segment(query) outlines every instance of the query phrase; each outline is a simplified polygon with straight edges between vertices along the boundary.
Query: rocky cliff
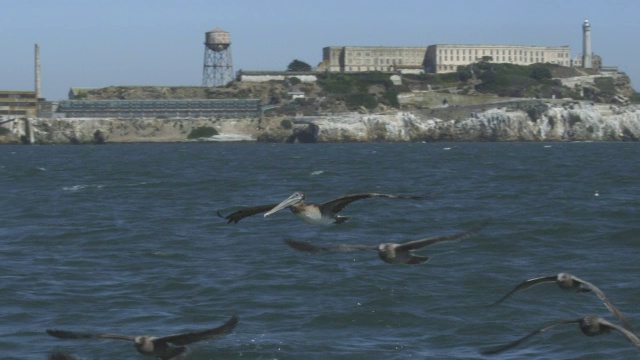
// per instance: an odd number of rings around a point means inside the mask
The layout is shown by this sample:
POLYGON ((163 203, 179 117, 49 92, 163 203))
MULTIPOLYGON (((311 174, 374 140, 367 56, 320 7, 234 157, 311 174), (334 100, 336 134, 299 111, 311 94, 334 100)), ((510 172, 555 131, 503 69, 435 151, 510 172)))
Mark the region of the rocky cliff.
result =
POLYGON ((640 107, 618 107, 610 105, 596 105, 572 102, 558 105, 540 103, 535 107, 524 109, 496 108, 474 113, 462 118, 447 120, 431 117, 426 117, 414 112, 403 112, 390 115, 363 115, 359 114, 313 119, 308 120, 306 125, 298 124, 308 133, 316 133, 315 139, 319 142, 407 141, 637 141, 640 137, 640 107))
POLYGON ((281 118, 253 119, 142 119, 135 120, 121 119, 30 119, 28 123, 18 122, 3 125, 11 130, 0 138, 0 142, 17 143, 30 137, 36 144, 56 144, 105 142, 109 143, 132 142, 166 142, 187 141, 188 132, 198 127, 207 126, 215 127, 222 136, 202 140, 252 140, 268 142, 374 142, 457 141, 638 141, 640 137, 640 105, 620 106, 571 101, 567 102, 548 103, 539 102, 518 107, 508 106, 464 114, 459 108, 455 118, 439 117, 437 113, 413 111, 384 114, 372 114, 350 113, 327 116, 305 117, 290 119, 288 124, 281 118))

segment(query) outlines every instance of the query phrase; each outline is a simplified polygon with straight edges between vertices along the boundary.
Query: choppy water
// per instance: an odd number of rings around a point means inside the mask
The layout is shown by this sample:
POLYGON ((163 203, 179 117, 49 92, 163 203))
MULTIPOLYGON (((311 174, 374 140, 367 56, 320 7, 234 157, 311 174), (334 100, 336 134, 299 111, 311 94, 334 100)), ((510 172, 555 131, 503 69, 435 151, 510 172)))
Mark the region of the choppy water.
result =
MULTIPOLYGON (((217 340, 193 344, 190 359, 482 359, 479 349, 508 342, 550 321, 593 314, 615 321, 594 295, 566 293, 550 283, 516 294, 499 306, 486 306, 524 279, 568 271, 599 286, 628 317, 640 329, 640 185, 640 143, 417 143, 413 144, 142 144, 95 146, 0 146, 0 354, 9 359, 43 359, 52 351, 65 351, 81 359, 141 359, 130 343, 106 340, 63 340, 50 337, 43 330, 53 328, 93 332, 163 335, 218 326, 236 313, 241 319, 233 334, 217 340), (308 202, 325 201, 343 194, 369 191, 430 196, 430 201, 372 199, 353 202, 342 213, 353 217, 346 224, 324 227, 305 224, 286 210, 268 218, 257 215, 233 225, 216 216, 216 210, 278 202, 297 190, 306 191, 308 202), (400 242, 461 231, 490 218, 490 224, 477 236, 420 250, 432 258, 428 263, 413 266, 389 265, 367 252, 306 254, 284 246, 283 238, 294 238, 320 244, 375 244, 385 241, 400 242)), ((621 359, 638 358, 640 352, 618 333, 588 338, 574 325, 564 325, 538 335, 516 349, 488 358, 621 359)))

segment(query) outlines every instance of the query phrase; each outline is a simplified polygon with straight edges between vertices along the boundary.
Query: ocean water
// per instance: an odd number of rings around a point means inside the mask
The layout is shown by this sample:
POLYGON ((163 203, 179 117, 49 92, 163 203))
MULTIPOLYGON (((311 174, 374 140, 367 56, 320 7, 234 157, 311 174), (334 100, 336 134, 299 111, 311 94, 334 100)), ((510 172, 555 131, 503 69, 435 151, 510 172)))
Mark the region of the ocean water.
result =
POLYGON ((183 143, 88 146, 0 146, 0 352, 2 359, 45 359, 50 352, 62 351, 81 359, 142 359, 130 342, 92 339, 64 340, 48 336, 44 329, 157 336, 216 327, 236 313, 240 320, 232 335, 190 345, 192 359, 638 359, 640 352, 618 332, 595 337, 584 336, 576 325, 559 326, 535 336, 514 349, 492 356, 481 355, 479 350, 509 342, 548 322, 594 314, 616 322, 595 295, 565 292, 550 282, 519 292, 500 305, 488 306, 524 279, 569 272, 600 287, 640 330, 640 143, 433 143, 313 144, 183 143), (280 202, 298 189, 307 193, 307 202, 322 202, 348 193, 371 192, 427 196, 427 200, 370 199, 353 202, 341 213, 352 218, 342 225, 309 226, 285 210, 266 218, 260 214, 229 225, 215 214, 246 206, 280 202), (421 265, 390 265, 369 252, 302 253, 287 247, 282 240, 292 238, 320 245, 401 242, 463 231, 481 223, 487 223, 478 235, 455 242, 432 245, 417 252, 432 258, 421 265))

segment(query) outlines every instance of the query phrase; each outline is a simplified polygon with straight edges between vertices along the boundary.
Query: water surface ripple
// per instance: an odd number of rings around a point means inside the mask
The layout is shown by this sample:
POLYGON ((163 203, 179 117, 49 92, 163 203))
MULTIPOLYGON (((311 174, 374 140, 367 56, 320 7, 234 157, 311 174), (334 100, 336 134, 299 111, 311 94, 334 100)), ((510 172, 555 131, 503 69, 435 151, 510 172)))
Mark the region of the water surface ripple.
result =
MULTIPOLYGON (((217 326, 236 313, 241 319, 233 334, 220 339, 191 345, 191 359, 483 359, 478 350, 511 341, 548 322, 593 314, 615 321, 594 295, 565 293, 551 283, 517 293, 499 306, 486 307, 523 279, 568 271, 599 286, 640 329, 640 288, 636 282, 640 271, 640 185, 640 145, 636 143, 414 143, 410 144, 140 144, 93 146, 0 146, 0 184, 3 190, 0 211, 0 351, 6 359, 43 359, 52 351, 65 351, 81 359, 141 359, 129 343, 104 340, 62 340, 50 337, 43 330, 53 328, 93 332, 163 335, 217 326), (297 190, 305 191, 309 202, 322 202, 347 193, 374 192, 429 196, 425 201, 370 199, 351 203, 342 214, 353 217, 345 224, 323 227, 304 224, 286 210, 264 219, 260 214, 229 225, 215 211, 229 212, 236 205, 254 205, 278 202, 297 190), (399 242, 462 231, 488 219, 489 223, 478 236, 426 248, 419 252, 432 257, 428 263, 414 266, 394 266, 380 261, 374 252, 299 253, 285 246, 282 239, 291 238, 321 244, 375 244, 385 241, 399 242)), ((617 333, 591 338, 582 335, 576 326, 561 326, 538 335, 516 349, 486 358, 626 359, 638 357, 638 350, 617 333)))

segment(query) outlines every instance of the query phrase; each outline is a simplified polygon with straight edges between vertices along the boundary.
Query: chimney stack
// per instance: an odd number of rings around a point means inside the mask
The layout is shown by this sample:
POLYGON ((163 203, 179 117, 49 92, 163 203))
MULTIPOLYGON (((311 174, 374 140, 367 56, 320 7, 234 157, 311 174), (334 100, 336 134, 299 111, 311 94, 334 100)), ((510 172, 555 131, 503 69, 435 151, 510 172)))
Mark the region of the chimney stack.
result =
POLYGON ((35 87, 36 99, 40 99, 41 97, 41 88, 40 67, 40 58, 39 45, 35 43, 35 87))

